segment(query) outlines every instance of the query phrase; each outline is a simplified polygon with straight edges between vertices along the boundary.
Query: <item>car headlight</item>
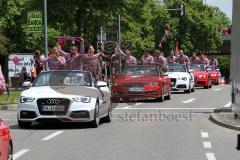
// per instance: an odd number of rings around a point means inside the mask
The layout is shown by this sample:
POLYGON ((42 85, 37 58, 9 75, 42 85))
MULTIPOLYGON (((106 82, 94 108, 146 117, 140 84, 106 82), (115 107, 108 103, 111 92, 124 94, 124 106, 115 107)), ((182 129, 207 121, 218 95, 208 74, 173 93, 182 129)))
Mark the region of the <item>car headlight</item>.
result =
POLYGON ((154 86, 158 86, 158 82, 149 82, 148 85, 154 86))
POLYGON ((217 76, 217 74, 211 74, 211 76, 217 76))
POLYGON ((178 80, 180 80, 187 81, 187 77, 179 77, 178 80))
POLYGON ((22 96, 20 98, 20 102, 22 103, 31 102, 35 100, 35 98, 22 96))
POLYGON ((78 102, 89 103, 91 101, 91 97, 73 97, 75 98, 71 98, 76 102, 78 102))
POLYGON ((118 86, 123 85, 121 83, 117 82, 116 83, 115 81, 114 86, 118 86))
POLYGON ((207 76, 203 75, 199 75, 199 78, 205 78, 207 76))

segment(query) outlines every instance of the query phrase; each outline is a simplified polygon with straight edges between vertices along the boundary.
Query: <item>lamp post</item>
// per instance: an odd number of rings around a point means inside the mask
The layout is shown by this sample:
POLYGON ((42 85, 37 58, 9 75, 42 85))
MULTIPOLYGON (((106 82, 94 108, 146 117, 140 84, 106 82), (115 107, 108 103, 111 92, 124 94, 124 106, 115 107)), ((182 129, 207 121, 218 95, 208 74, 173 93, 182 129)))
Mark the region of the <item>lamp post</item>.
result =
POLYGON ((45 55, 47 58, 48 54, 48 40, 47 25, 47 0, 43 0, 44 2, 44 37, 45 51, 45 55))

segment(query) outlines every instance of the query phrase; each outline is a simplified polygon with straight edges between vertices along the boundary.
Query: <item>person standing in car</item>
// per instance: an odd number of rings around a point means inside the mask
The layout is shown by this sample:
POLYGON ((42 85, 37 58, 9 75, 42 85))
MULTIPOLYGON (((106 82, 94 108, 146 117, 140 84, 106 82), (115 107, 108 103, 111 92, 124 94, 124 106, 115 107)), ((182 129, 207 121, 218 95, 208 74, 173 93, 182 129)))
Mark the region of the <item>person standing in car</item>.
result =
POLYGON ((146 48, 144 50, 144 54, 141 59, 143 65, 155 64, 154 63, 154 59, 152 55, 151 57, 150 50, 146 48))
POLYGON ((6 85, 4 76, 3 75, 1 65, 0 66, 0 95, 2 95, 3 94, 5 89, 6 89, 6 85))

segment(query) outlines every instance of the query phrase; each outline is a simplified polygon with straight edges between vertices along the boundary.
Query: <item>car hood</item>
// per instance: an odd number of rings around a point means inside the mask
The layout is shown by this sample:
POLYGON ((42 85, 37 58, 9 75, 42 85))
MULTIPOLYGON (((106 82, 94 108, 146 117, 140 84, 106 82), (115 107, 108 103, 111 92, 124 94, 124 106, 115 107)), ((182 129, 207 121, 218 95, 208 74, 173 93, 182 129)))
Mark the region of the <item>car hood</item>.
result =
POLYGON ((208 75, 208 72, 204 71, 195 71, 191 73, 195 76, 200 75, 208 75))
POLYGON ((166 74, 167 74, 169 78, 173 78, 184 77, 190 77, 190 74, 186 72, 166 72, 166 74))
POLYGON ((69 96, 85 96, 96 97, 98 92, 95 90, 98 90, 94 87, 90 87, 74 86, 56 86, 58 87, 50 86, 45 86, 41 87, 32 87, 22 92, 21 95, 22 96, 32 97, 36 98, 43 97, 60 97, 58 98, 69 96))
POLYGON ((116 78, 115 77, 114 82, 123 83, 143 83, 155 81, 158 81, 159 77, 157 76, 120 76, 116 78))

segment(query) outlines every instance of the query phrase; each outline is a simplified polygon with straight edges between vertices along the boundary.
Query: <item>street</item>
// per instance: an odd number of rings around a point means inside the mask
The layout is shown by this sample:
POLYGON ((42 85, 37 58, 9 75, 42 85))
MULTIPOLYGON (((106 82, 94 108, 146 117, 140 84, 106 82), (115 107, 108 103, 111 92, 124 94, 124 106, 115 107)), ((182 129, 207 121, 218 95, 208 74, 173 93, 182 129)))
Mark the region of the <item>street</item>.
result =
POLYGON ((190 159, 201 160, 205 159, 210 160, 238 160, 240 155, 236 148, 237 132, 226 128, 220 127, 208 120, 210 114, 214 108, 229 107, 230 97, 230 85, 219 85, 209 89, 197 89, 197 91, 191 94, 177 93, 173 93, 170 101, 165 100, 163 103, 153 102, 140 102, 132 105, 121 103, 113 110, 113 119, 111 123, 102 123, 99 127, 95 129, 83 124, 64 124, 60 123, 46 124, 34 124, 31 129, 19 129, 17 122, 16 111, 0 111, 0 116, 10 125, 14 146, 14 159, 23 160, 73 160, 80 159, 89 160, 96 159, 103 160, 107 159, 116 160, 122 159, 137 160, 155 159, 184 160, 190 159))

